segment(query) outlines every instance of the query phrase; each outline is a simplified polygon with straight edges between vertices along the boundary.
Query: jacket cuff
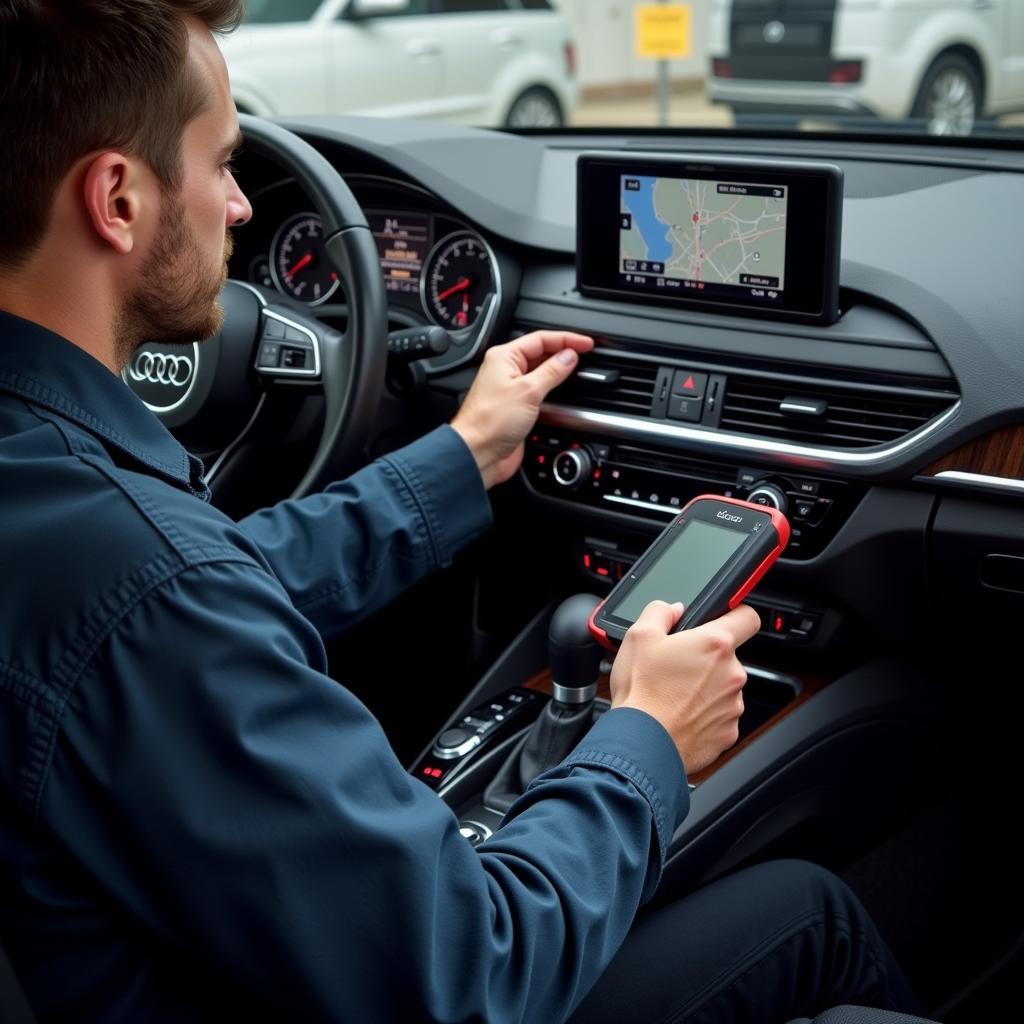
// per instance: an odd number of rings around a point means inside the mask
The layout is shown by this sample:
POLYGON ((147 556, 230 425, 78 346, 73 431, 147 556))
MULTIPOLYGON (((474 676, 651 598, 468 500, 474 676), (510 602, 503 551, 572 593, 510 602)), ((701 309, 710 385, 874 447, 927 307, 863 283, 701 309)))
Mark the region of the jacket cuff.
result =
POLYGON ((594 765, 616 772, 631 782, 647 800, 655 822, 662 865, 667 855, 672 835, 689 811, 689 790, 685 770, 677 748, 665 728, 651 715, 634 708, 619 708, 606 711, 564 761, 563 765, 594 765))

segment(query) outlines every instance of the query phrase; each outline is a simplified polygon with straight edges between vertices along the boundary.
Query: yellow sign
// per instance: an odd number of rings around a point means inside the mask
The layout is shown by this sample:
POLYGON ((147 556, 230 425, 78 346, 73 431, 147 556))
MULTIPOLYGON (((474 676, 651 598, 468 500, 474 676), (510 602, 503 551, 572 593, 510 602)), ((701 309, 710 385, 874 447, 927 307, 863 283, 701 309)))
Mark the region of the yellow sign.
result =
POLYGON ((689 57, 691 48, 691 7, 687 4, 642 4, 635 7, 635 41, 636 55, 641 58, 664 60, 689 57))

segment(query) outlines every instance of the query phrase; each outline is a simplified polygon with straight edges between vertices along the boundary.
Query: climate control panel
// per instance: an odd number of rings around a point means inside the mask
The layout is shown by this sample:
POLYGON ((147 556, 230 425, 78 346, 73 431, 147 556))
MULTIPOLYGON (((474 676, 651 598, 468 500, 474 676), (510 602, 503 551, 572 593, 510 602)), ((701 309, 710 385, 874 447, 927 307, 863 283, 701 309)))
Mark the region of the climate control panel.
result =
POLYGON ((524 476, 536 495, 665 523, 696 495, 709 493, 735 497, 780 509, 790 522, 793 534, 783 558, 809 559, 822 551, 859 501, 864 489, 844 481, 696 456, 675 450, 597 438, 592 435, 540 427, 528 439, 523 467, 524 476))

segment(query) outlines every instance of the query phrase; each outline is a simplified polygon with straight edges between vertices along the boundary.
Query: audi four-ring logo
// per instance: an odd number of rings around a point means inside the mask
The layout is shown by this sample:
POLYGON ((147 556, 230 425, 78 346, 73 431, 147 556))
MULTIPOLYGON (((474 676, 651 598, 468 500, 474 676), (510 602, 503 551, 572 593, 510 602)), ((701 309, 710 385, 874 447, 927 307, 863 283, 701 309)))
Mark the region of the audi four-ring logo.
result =
POLYGON ((148 352, 139 353, 132 362, 129 371, 131 378, 139 383, 144 381, 154 384, 168 385, 174 387, 183 387, 188 383, 193 371, 193 361, 187 356, 148 352))

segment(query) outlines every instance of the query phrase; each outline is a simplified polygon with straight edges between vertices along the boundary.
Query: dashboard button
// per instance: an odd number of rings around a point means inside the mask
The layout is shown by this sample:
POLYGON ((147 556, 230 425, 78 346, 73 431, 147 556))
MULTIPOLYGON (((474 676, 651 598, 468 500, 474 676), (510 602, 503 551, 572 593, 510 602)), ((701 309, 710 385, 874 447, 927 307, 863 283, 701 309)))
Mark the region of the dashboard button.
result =
POLYGON ((676 420, 695 423, 700 421, 703 408, 703 399, 682 397, 673 394, 670 398, 668 409, 668 417, 676 420))
POLYGON ((690 398, 700 398, 704 396, 708 378, 707 373, 694 372, 683 369, 675 371, 671 393, 672 398, 679 396, 690 398))

